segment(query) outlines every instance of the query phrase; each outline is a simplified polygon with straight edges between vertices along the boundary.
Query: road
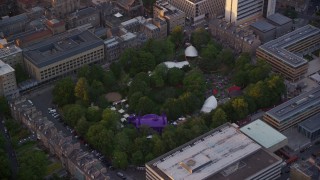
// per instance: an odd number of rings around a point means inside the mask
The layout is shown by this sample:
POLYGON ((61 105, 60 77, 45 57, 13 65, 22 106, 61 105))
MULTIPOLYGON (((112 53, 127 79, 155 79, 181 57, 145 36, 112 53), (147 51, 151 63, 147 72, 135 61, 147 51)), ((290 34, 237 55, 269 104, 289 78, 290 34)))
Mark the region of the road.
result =
POLYGON ((5 148, 6 151, 8 155, 10 163, 10 165, 12 172, 12 179, 16 179, 18 171, 18 163, 17 159, 16 154, 12 146, 10 136, 8 132, 6 134, 5 129, 5 125, 1 122, 3 121, 3 117, 0 116, 0 130, 3 135, 4 136, 6 141, 5 148))
MULTIPOLYGON (((46 87, 38 90, 29 94, 29 98, 33 103, 36 108, 41 111, 42 111, 43 116, 46 116, 50 121, 54 123, 55 127, 60 131, 61 131, 67 135, 71 135, 75 141, 79 141, 67 128, 63 123, 54 118, 53 118, 51 114, 49 114, 48 109, 49 107, 53 107, 52 100, 52 91, 53 87, 51 85, 50 87, 46 87)), ((131 169, 129 169, 125 171, 120 171, 121 172, 126 176, 128 180, 141 180, 145 179, 145 174, 144 172, 131 169)), ((115 179, 115 180, 120 179, 122 179, 115 174, 119 171, 117 170, 113 170, 115 171, 108 170, 108 175, 109 175, 111 179, 115 179)), ((79 143, 82 150, 89 152, 93 150, 89 150, 83 143, 79 143)))

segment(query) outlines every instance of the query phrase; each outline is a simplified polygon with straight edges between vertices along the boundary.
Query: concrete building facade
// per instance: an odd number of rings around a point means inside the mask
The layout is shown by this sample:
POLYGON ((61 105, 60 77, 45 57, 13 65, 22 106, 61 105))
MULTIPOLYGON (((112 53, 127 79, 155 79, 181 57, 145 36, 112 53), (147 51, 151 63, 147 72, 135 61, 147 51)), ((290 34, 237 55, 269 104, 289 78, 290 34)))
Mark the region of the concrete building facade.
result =
POLYGON ((18 94, 18 90, 16 82, 15 73, 15 71, 10 65, 6 64, 0 60, 0 96, 7 96, 14 95, 18 94))
POLYGON ((256 49, 261 45, 261 42, 258 37, 254 34, 252 30, 250 30, 236 26, 234 24, 226 22, 224 19, 215 19, 210 22, 209 26, 210 30, 212 36, 216 38, 217 41, 221 42, 224 47, 228 47, 234 49, 236 53, 247 52, 251 54, 255 53, 256 49))
POLYGON ((29 20, 27 14, 25 13, 23 13, 15 16, 2 18, 2 20, 0 20, 0 32, 3 32, 6 37, 12 35, 16 33, 19 33, 24 31, 29 20))
POLYGON ((24 58, 24 62, 26 69, 31 76, 35 78, 39 82, 48 81, 57 77, 62 76, 68 73, 72 73, 82 66, 86 64, 98 63, 104 61, 104 45, 102 40, 90 32, 88 31, 81 31, 76 29, 45 40, 40 43, 38 43, 25 49, 24 58))
POLYGON ((283 131, 294 126, 303 121, 319 113, 320 111, 320 87, 316 87, 310 91, 304 93, 281 104, 266 112, 263 117, 263 120, 276 129, 280 131, 283 131))
POLYGON ((51 13, 55 16, 60 18, 64 18, 65 17, 70 13, 74 12, 78 9, 80 9, 80 0, 51 0, 51 7, 52 5, 51 13))
POLYGON ((317 115, 312 116, 304 121, 300 123, 299 123, 298 127, 298 131, 303 134, 307 137, 312 141, 320 137, 320 114, 315 114, 317 115))
POLYGON ((271 24, 274 24, 272 25, 276 26, 276 37, 280 37, 286 34, 291 32, 293 28, 293 20, 279 13, 274 13, 276 14, 269 15, 266 20, 271 24))
POLYGON ((267 18, 268 17, 271 15, 273 15, 275 13, 276 3, 278 1, 274 0, 264 0, 263 11, 263 17, 267 18))
POLYGON ((14 67, 18 64, 22 64, 23 57, 22 54, 22 49, 21 49, 14 44, 7 44, 5 41, 5 44, 1 44, 0 42, 0 60, 7 64, 8 64, 12 67, 14 67))
POLYGON ((225 17, 226 21, 231 23, 240 24, 254 18, 262 16, 263 12, 263 10, 264 0, 256 0, 252 1, 244 0, 226 0, 225 11, 225 17))
POLYGON ((199 180, 206 179, 211 179, 220 180, 227 179, 231 180, 246 179, 252 180, 255 179, 276 179, 280 176, 282 159, 273 154, 266 151, 259 145, 239 131, 237 128, 228 123, 223 125, 182 145, 151 161, 146 164, 146 180, 153 180, 186 179, 195 179, 199 180))
POLYGON ((303 55, 307 54, 316 50, 320 48, 320 30, 310 25, 308 25, 289 33, 274 40, 268 42, 260 46, 257 50, 256 54, 258 58, 265 59, 272 67, 274 71, 283 75, 287 79, 291 81, 296 81, 300 79, 304 76, 307 71, 308 67, 308 61, 303 58, 303 55))
POLYGON ((90 7, 86 7, 88 8, 81 9, 69 15, 67 19, 67 23, 68 29, 70 29, 87 24, 91 24, 94 27, 100 26, 100 13, 96 8, 90 7))
POLYGON ((185 27, 185 22, 186 14, 180 10, 175 7, 171 5, 167 2, 159 1, 159 0, 154 4, 153 9, 153 16, 154 18, 157 17, 165 19, 168 25, 168 33, 172 32, 173 29, 177 26, 179 26, 183 28, 185 27))
POLYGON ((187 17, 191 19, 191 20, 194 24, 201 23, 205 17, 213 18, 221 16, 224 14, 224 10, 226 2, 225 0, 169 0, 170 4, 184 12, 185 12, 186 16, 187 17))
POLYGON ((258 21, 250 25, 250 27, 259 38, 262 44, 263 43, 264 43, 272 40, 276 38, 276 27, 273 25, 263 20, 259 21, 258 21))

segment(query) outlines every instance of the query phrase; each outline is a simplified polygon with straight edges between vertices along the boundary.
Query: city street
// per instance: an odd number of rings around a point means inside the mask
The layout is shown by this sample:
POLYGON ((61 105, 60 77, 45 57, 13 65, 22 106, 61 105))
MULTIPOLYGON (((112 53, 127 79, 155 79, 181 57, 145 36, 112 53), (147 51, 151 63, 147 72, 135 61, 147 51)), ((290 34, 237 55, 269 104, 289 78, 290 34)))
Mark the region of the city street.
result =
MULTIPOLYGON (((68 135, 71 135, 75 141, 79 141, 71 132, 63 123, 56 119, 48 112, 48 108, 52 108, 53 107, 52 100, 52 91, 53 87, 52 86, 50 87, 46 87, 43 89, 39 90, 36 92, 32 92, 29 96, 34 105, 38 110, 42 111, 43 116, 47 116, 48 120, 52 121, 57 129, 68 135)), ((141 180, 145 179, 145 171, 139 171, 131 168, 125 171, 120 171, 126 176, 128 180, 141 180)), ((123 179, 119 177, 118 177, 116 173, 119 172, 118 170, 112 170, 108 169, 108 174, 112 180, 115 179, 123 179)), ((80 143, 81 147, 84 151, 90 152, 90 150, 82 143, 80 143)))
POLYGON ((12 146, 9 133, 6 131, 5 130, 5 125, 2 123, 4 119, 0 115, 0 130, 3 135, 5 138, 6 142, 5 149, 8 155, 8 158, 10 162, 10 166, 13 174, 12 173, 12 178, 15 179, 16 179, 18 171, 18 163, 15 152, 12 146))

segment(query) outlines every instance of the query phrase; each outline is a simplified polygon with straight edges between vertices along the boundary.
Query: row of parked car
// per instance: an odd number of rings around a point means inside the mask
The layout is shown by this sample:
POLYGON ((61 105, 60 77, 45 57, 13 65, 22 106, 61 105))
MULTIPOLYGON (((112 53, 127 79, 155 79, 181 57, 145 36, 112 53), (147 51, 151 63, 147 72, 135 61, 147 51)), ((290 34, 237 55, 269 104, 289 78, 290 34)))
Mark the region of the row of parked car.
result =
POLYGON ((52 108, 48 108, 48 110, 49 114, 50 114, 56 119, 60 118, 60 116, 57 111, 56 109, 52 108))

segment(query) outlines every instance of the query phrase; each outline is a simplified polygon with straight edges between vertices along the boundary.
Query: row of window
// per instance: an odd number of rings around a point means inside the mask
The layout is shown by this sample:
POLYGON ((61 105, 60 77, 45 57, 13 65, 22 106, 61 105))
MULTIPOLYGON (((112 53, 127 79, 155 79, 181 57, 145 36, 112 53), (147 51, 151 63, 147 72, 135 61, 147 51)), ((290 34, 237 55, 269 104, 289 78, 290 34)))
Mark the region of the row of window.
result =
POLYGON ((41 78, 41 80, 45 79, 58 75, 60 75, 71 70, 73 70, 80 67, 85 64, 89 64, 93 62, 98 60, 102 60, 104 58, 103 49, 100 49, 100 50, 93 52, 95 53, 91 53, 90 52, 91 56, 85 55, 71 60, 67 62, 62 63, 53 67, 46 69, 40 72, 41 78))

